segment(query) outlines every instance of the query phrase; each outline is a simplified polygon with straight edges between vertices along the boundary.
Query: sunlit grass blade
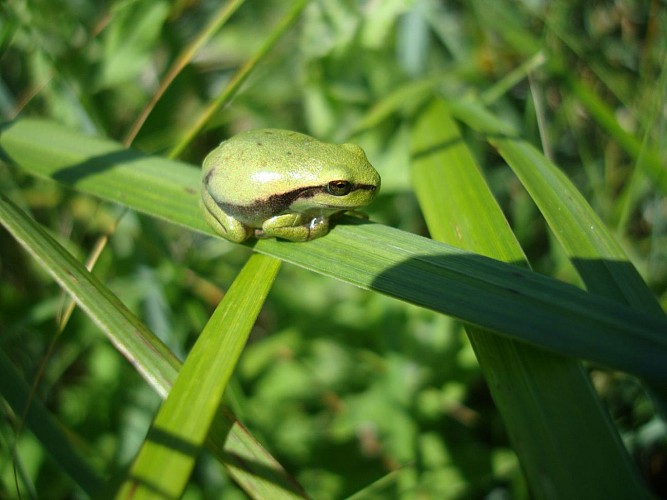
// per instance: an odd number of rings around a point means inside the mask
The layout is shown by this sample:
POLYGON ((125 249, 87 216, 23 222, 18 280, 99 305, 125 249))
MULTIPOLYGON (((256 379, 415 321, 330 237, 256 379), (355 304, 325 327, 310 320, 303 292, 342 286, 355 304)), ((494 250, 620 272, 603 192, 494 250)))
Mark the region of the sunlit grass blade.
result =
MULTIPOLYGON (((31 393, 31 389, 4 353, 0 350, 0 394, 13 410, 17 419, 25 418, 25 423, 27 427, 41 442, 57 464, 73 479, 86 494, 93 496, 100 493, 104 484, 104 480, 87 459, 83 458, 81 452, 64 432, 56 420, 44 406, 42 402, 31 393)), ((8 452, 5 457, 9 456, 8 452)))
MULTIPOLYGON (((629 305, 640 311, 664 317, 664 313, 659 303, 608 229, 570 180, 550 161, 528 142, 507 133, 507 128, 481 107, 469 101, 459 101, 451 106, 459 118, 485 134, 512 168, 532 197, 589 291, 629 305)), ((655 392, 663 412, 667 395, 667 386, 662 382, 648 379, 648 383, 655 392)), ((608 347, 601 345, 600 350, 608 347)))
POLYGON ((0 196, 0 222, 76 301, 98 326, 101 330, 107 334, 118 350, 130 359, 139 373, 164 397, 177 373, 179 361, 161 341, 156 337, 121 303, 119 299, 66 250, 59 244, 41 227, 28 217, 3 196, 0 196))
POLYGON ((607 228, 571 181, 550 161, 528 142, 515 136, 512 131, 482 107, 471 101, 460 101, 447 104, 456 117, 476 130, 485 134, 521 180, 547 221, 554 234, 571 260, 590 291, 631 305, 635 309, 659 316, 665 316, 656 299, 607 228))
MULTIPOLYGON (((663 364, 667 358, 666 318, 646 314, 530 271, 462 251, 434 241, 384 226, 348 219, 326 236, 301 245, 283 241, 267 240, 247 243, 260 252, 275 256, 311 270, 423 306, 480 326, 568 355, 589 359, 648 378, 667 379, 663 364), (629 343, 636 349, 627 351, 629 343)), ((89 138, 52 124, 27 120, 14 123, 5 129, 0 137, 0 145, 12 162, 34 174, 55 179, 78 189, 208 234, 213 234, 201 217, 199 203, 200 171, 181 163, 137 154, 109 141, 89 138)))
POLYGON ((183 492, 217 410, 221 403, 224 391, 256 319, 278 271, 281 260, 254 253, 240 272, 211 317, 186 359, 167 398, 162 405, 126 479, 118 498, 142 497, 157 492, 169 498, 179 498, 183 492))
MULTIPOLYGON (((119 351, 129 358, 135 368, 162 397, 166 396, 181 366, 175 355, 126 308, 115 295, 38 225, 4 197, 0 197, 0 222, 76 301, 79 305, 111 340, 119 351)), ((248 491, 262 491, 270 495, 275 494, 301 496, 300 488, 287 476, 280 465, 248 433, 228 412, 220 414, 209 434, 209 447, 223 463, 230 462, 231 475, 248 491)))
MULTIPOLYGON (((604 493, 609 496, 634 497, 645 493, 618 435, 596 397, 586 374, 577 361, 494 335, 487 331, 469 326, 466 329, 491 392, 500 411, 533 493, 539 498, 594 497, 604 493)), ((413 130, 413 183, 431 235, 436 239, 519 265, 526 264, 524 255, 458 130, 442 101, 435 101, 420 117, 413 130)))

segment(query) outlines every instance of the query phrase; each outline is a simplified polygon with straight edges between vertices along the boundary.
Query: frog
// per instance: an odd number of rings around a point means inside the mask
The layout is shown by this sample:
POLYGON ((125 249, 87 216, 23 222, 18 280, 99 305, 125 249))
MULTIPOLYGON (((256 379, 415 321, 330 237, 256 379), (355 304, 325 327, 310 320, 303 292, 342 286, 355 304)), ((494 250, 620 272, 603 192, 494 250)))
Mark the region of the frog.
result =
POLYGON ((205 221, 223 238, 239 244, 250 238, 274 238, 297 242, 309 241, 326 235, 330 229, 330 222, 344 213, 360 214, 357 210, 368 205, 378 194, 381 183, 380 175, 370 163, 363 149, 352 143, 336 144, 323 142, 303 133, 277 128, 249 129, 227 139, 209 153, 203 161, 201 193, 205 221))

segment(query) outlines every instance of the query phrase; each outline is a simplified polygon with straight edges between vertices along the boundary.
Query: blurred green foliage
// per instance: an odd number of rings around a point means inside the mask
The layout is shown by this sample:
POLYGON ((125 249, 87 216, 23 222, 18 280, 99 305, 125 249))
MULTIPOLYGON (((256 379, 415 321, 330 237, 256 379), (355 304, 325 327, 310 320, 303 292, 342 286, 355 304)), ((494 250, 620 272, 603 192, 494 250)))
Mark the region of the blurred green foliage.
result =
MULTIPOLYGON (((300 130, 331 141, 354 140, 363 146, 383 177, 383 192, 368 212, 373 220, 422 234, 426 232, 408 181, 408 130, 426 92, 405 92, 412 86, 437 81, 450 94, 492 96, 494 111, 540 145, 567 172, 618 238, 663 305, 667 305, 667 201, 655 180, 643 175, 633 154, 612 138, 577 89, 589 88, 622 128, 645 148, 665 157, 667 110, 667 8, 664 3, 626 0, 595 2, 389 0, 384 2, 311 0, 298 24, 272 50, 235 97, 182 156, 196 165, 222 139, 245 128, 269 126, 300 130), (543 54, 545 62, 498 94, 486 93, 537 52, 543 54), (401 91, 407 96, 382 119, 360 128, 362 121, 401 91)), ((229 406, 249 429, 315 498, 367 497, 448 498, 528 498, 527 487, 465 335, 448 318, 284 265, 226 395, 229 406)), ((121 140, 157 88, 168 67, 220 6, 216 1, 139 0, 104 3, 69 0, 6 1, 0 7, 0 111, 3 121, 27 115, 46 116, 80 130, 121 140)), ((160 401, 83 314, 77 310, 59 335, 59 319, 68 299, 4 231, 0 231, 0 347, 29 382, 39 379, 35 392, 81 445, 91 463, 108 476, 120 473, 132 460, 160 401)), ((245 260, 249 250, 198 235, 33 178, 6 164, 0 164, 0 189, 27 210, 73 253, 85 261, 100 234, 111 234, 94 272, 182 358, 245 260)), ((289 8, 290 1, 246 2, 175 80, 147 119, 132 146, 149 153, 167 153, 289 8)), ((654 492, 666 496, 667 433, 636 380, 591 367, 593 380, 654 492)), ((21 424, 21 417, 2 401, 0 429, 0 496, 65 497, 81 494, 21 424)), ((465 132, 534 268, 568 281, 578 281, 573 269, 550 235, 530 198, 498 156, 465 132)), ((244 496, 213 461, 203 456, 185 497, 244 496)))

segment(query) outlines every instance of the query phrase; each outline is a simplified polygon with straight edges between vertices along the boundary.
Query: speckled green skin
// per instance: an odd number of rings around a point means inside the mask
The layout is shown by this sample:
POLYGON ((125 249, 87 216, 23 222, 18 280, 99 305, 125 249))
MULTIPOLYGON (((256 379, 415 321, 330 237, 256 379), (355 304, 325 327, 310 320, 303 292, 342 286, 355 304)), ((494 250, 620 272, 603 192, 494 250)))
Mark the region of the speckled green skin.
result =
POLYGON ((365 206, 373 200, 380 187, 380 176, 368 161, 362 149, 354 144, 331 144, 321 142, 309 136, 288 130, 272 129, 257 129, 241 133, 223 142, 206 157, 203 164, 202 196, 206 221, 220 234, 230 241, 241 242, 250 237, 275 237, 295 241, 307 241, 325 235, 329 230, 329 220, 333 215, 365 206))

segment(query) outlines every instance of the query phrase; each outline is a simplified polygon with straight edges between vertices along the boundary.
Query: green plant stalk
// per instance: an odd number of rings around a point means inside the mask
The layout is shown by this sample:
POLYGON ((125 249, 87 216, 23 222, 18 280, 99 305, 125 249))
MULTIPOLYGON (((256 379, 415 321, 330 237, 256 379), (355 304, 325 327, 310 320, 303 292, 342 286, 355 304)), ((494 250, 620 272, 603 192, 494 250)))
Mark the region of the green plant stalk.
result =
POLYGON ((166 399, 163 403, 120 491, 117 498, 146 498, 159 491, 161 496, 172 498, 181 497, 221 402, 227 384, 256 319, 280 267, 281 261, 268 256, 253 254, 238 275, 211 317, 186 359, 166 399))
POLYGON ((658 152, 624 129, 618 122, 613 110, 587 85, 573 78, 566 70, 559 72, 559 76, 572 93, 582 104, 597 124, 605 130, 651 179, 664 195, 667 194, 667 172, 664 166, 664 160, 660 156, 658 152))
MULTIPOLYGON (((573 97, 577 99, 600 127, 608 133, 629 156, 646 172, 663 194, 667 193, 667 173, 664 167, 664 160, 659 151, 639 139, 620 125, 612 108, 602 100, 591 86, 573 75, 571 67, 559 53, 552 51, 546 54, 547 62, 545 66, 551 75, 561 80, 565 87, 569 89, 573 97)), ((483 8, 478 7, 478 13, 486 19, 485 23, 492 25, 502 25, 504 29, 495 31, 515 50, 529 60, 543 48, 544 44, 518 20, 520 19, 507 2, 485 2, 483 8)), ((563 4, 555 4, 553 9, 549 9, 546 19, 538 19, 546 24, 549 33, 553 33, 564 41, 615 95, 621 103, 628 101, 629 96, 624 94, 614 82, 608 67, 604 67, 595 60, 585 59, 586 49, 560 27, 564 22, 560 7, 563 4)))
MULTIPOLYGON (((571 67, 561 54, 551 51, 546 54, 547 62, 545 66, 549 73, 560 80, 571 93, 582 105, 600 127, 607 132, 653 181, 663 194, 667 194, 667 173, 664 167, 665 160, 657 149, 639 139, 620 125, 612 108, 598 96, 592 86, 574 76, 571 67)), ((529 60, 544 47, 544 43, 526 28, 527 25, 511 6, 509 2, 480 3, 476 10, 485 24, 492 26, 504 26, 494 33, 503 37, 510 47, 529 60)), ((615 82, 609 67, 601 65, 593 58, 585 59, 587 49, 560 27, 568 21, 563 18, 562 4, 554 4, 553 9, 548 9, 546 18, 539 18, 547 27, 547 32, 561 39, 596 75, 603 84, 612 91, 621 103, 627 102, 630 98, 615 82)))
MULTIPOLYGON (((180 363, 174 354, 123 305, 118 298, 43 229, 3 196, 0 196, 0 222, 33 257, 74 299, 84 312, 93 320, 119 351, 129 359, 134 367, 162 398, 168 393, 180 367, 180 363)), ((232 476, 247 492, 253 492, 255 497, 278 498, 300 498, 304 496, 302 488, 292 480, 275 460, 234 418, 229 412, 219 411, 207 439, 207 446, 228 468, 232 476)), ((59 465, 66 466, 71 462, 63 461, 59 465)), ((77 477, 76 472, 68 471, 72 477, 77 477)), ((17 414, 24 408, 17 408, 17 414)), ((29 426, 33 420, 27 420, 29 426)))
POLYGON ((150 101, 145 107, 132 125, 122 143, 126 146, 130 146, 151 112, 168 87, 178 75, 192 59, 195 55, 226 22, 231 16, 246 0, 233 0, 220 6, 207 25, 195 39, 185 47, 173 63, 162 80, 159 87, 152 96, 150 101))
POLYGON ((169 158, 177 158, 197 135, 201 132, 213 117, 225 104, 229 102, 257 65, 275 45, 280 38, 298 18, 301 12, 307 4, 307 0, 298 0, 292 3, 291 9, 281 20, 272 32, 266 37, 258 50, 235 74, 220 94, 207 106, 194 123, 169 153, 169 158))
MULTIPOLYGON (((466 330, 494 400, 503 418, 511 440, 534 495, 538 498, 591 498, 601 495, 635 498, 648 496, 610 420, 593 391, 587 375, 577 361, 498 336, 483 329, 467 326, 466 330)), ((443 102, 438 100, 433 102, 420 116, 413 130, 413 154, 412 179, 430 232, 433 238, 518 265, 527 265, 522 251, 472 156, 466 147, 456 125, 443 102)))
MULTIPOLYGON (((547 277, 388 227, 348 218, 326 236, 301 245, 283 241, 267 240, 245 243, 258 251, 358 286, 378 291, 536 345, 571 356, 588 359, 648 378, 667 379, 664 368, 667 357, 667 317, 646 314, 547 277)), ((181 163, 141 155, 110 141, 85 137, 53 124, 23 119, 6 128, 0 136, 0 146, 11 161, 34 174, 55 179, 78 190, 118 202, 145 213, 212 235, 201 216, 199 205, 200 171, 181 163)))
POLYGON ((480 101, 486 105, 492 104, 525 79, 530 73, 535 71, 546 62, 546 56, 541 49, 517 67, 491 87, 480 95, 480 101))
POLYGON ((44 406, 42 402, 31 393, 31 388, 4 353, 0 350, 0 393, 2 397, 13 409, 17 416, 24 416, 27 426, 44 445, 54 461, 62 467, 87 495, 92 496, 100 494, 105 481, 87 459, 81 455, 54 417, 44 406))

